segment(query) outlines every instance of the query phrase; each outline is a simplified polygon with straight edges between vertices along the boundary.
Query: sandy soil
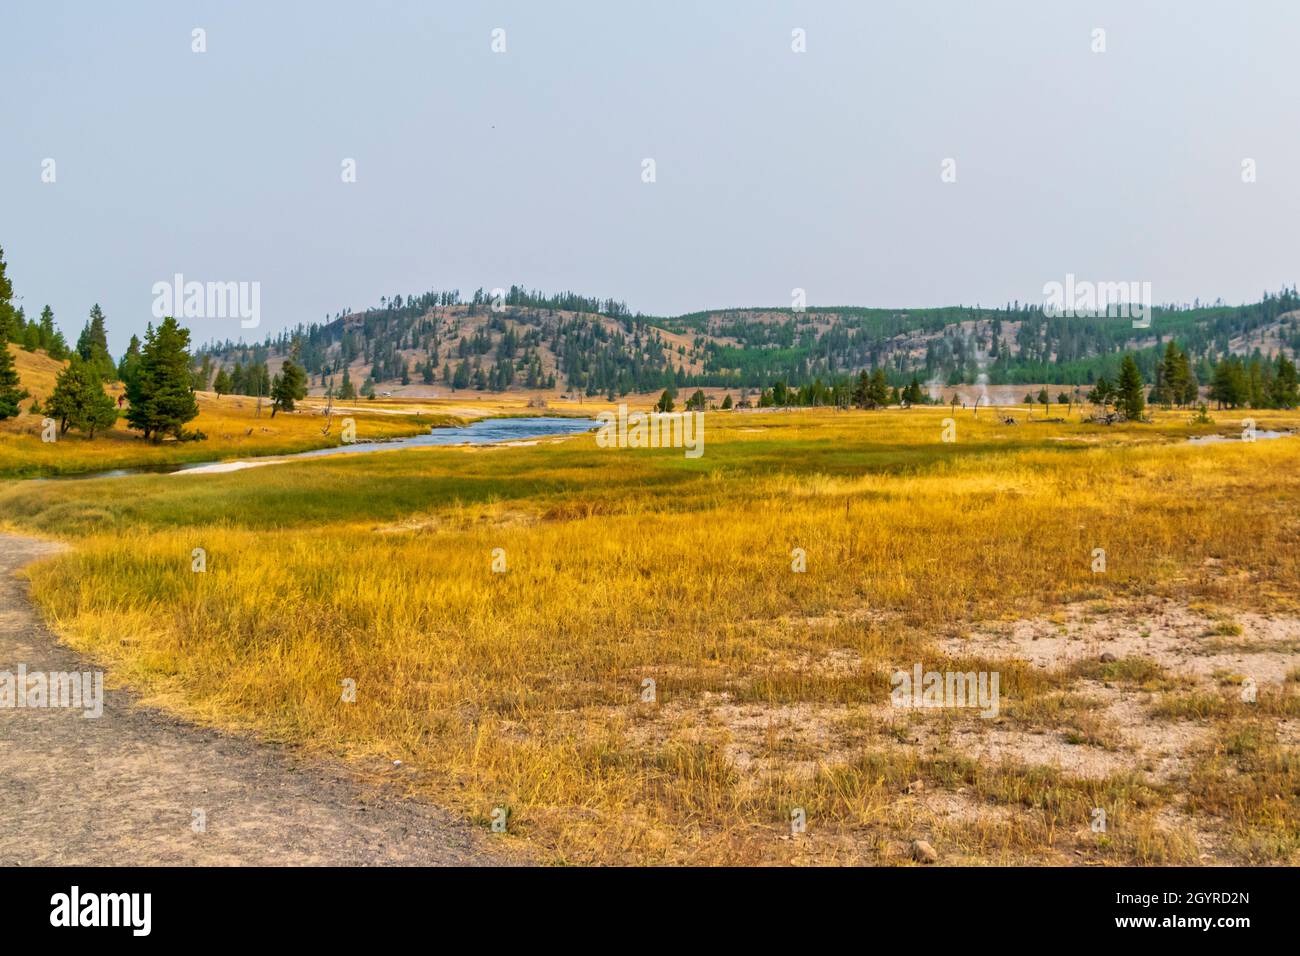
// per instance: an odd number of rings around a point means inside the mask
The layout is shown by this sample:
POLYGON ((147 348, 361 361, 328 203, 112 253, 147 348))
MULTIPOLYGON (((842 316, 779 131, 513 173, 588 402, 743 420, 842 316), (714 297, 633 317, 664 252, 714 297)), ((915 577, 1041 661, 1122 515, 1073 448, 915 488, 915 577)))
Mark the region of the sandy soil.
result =
MULTIPOLYGON (((244 738, 200 729, 135 704, 127 692, 106 690, 102 717, 86 720, 80 710, 0 708, 0 866, 63 865, 480 865, 521 862, 488 835, 444 811, 397 793, 402 768, 385 768, 393 782, 364 783, 349 769, 244 738), (195 810, 204 812, 206 830, 197 833, 195 810)), ((20 662, 32 673, 95 670, 56 642, 32 608, 17 568, 55 552, 58 545, 0 534, 0 670, 15 673, 20 662)))
POLYGON ((1118 658, 1139 657, 1151 659, 1173 675, 1212 686, 1217 675, 1234 674, 1253 677, 1260 686, 1281 683, 1300 660, 1300 619, 1246 612, 1219 616, 1172 601, 1152 599, 1119 607, 1096 609, 1086 603, 1069 606, 1055 619, 1037 618, 1020 620, 1001 628, 981 628, 967 637, 944 640, 939 646, 948 653, 1018 658, 1044 668, 1062 666, 1074 661, 1109 653, 1118 658))

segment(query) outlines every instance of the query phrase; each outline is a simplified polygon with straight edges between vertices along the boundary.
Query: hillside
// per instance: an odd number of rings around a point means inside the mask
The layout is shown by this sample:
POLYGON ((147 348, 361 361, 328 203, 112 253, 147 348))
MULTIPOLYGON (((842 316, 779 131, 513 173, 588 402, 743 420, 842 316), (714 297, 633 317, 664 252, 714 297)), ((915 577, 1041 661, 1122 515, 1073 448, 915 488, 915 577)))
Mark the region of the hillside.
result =
POLYGON ((235 391, 256 394, 259 368, 263 389, 295 347, 315 393, 347 381, 356 392, 423 397, 459 390, 531 392, 610 397, 655 391, 666 386, 759 389, 780 381, 795 385, 846 379, 864 369, 884 368, 893 385, 906 384, 914 375, 937 398, 948 385, 975 384, 1009 387, 1037 383, 1086 386, 1101 376, 1115 377, 1122 354, 1134 352, 1145 377, 1150 381, 1160 348, 1172 338, 1188 353, 1202 382, 1209 380, 1212 363, 1227 354, 1262 357, 1300 350, 1300 298, 1293 287, 1242 306, 1154 307, 1150 329, 1135 329, 1127 318, 1048 316, 1038 305, 901 310, 848 307, 810 308, 802 312, 773 308, 710 310, 670 318, 631 314, 623 304, 566 294, 548 296, 514 287, 495 303, 480 290, 467 302, 456 291, 384 298, 378 308, 340 313, 324 324, 302 325, 256 344, 214 343, 202 349, 212 375, 220 367, 235 375, 235 391))
POLYGON ((14 360, 15 368, 18 373, 22 388, 29 392, 29 398, 20 403, 23 410, 29 408, 32 401, 42 402, 53 392, 58 375, 68 363, 50 358, 44 351, 30 351, 10 342, 7 347, 14 360))

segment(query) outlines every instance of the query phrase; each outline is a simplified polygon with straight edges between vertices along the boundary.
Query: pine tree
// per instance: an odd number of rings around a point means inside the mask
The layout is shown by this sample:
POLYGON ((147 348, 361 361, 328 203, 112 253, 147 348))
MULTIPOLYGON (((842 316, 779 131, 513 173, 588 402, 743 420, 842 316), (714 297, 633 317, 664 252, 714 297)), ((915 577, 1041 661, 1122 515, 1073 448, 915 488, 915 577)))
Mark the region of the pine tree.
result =
POLYGON ((1156 383, 1152 393, 1152 400, 1167 404, 1188 404, 1188 385, 1194 378, 1189 361, 1185 353, 1180 350, 1175 341, 1171 340, 1166 347, 1163 359, 1157 366, 1156 383))
POLYGON ((41 313, 38 330, 38 347, 44 350, 50 357, 60 361, 66 359, 68 355, 68 350, 66 342, 62 334, 54 324, 54 316, 51 308, 47 303, 41 313))
POLYGON ((1214 368, 1213 377, 1208 396, 1217 402, 1220 408, 1237 406, 1246 400, 1246 384, 1244 370, 1241 366, 1240 361, 1230 356, 1226 356, 1214 368))
POLYGON ((1253 359, 1246 373, 1246 399, 1252 408, 1261 408, 1266 406, 1269 401, 1272 385, 1271 381, 1266 381, 1259 359, 1253 359))
POLYGON ((1093 388, 1089 393, 1087 397, 1089 402, 1095 405, 1104 406, 1110 402, 1113 396, 1111 388, 1105 377, 1103 376, 1098 378, 1093 388))
POLYGON ((137 335, 132 335, 129 344, 128 349, 123 355, 118 365, 117 372, 118 379, 124 383, 129 383, 139 367, 140 359, 140 341, 137 335))
POLYGON ((860 372, 851 389, 851 401, 855 406, 867 408, 870 383, 870 375, 865 369, 860 372))
POLYGON ((218 370, 213 383, 213 389, 219 397, 229 394, 232 390, 232 383, 231 378, 224 367, 218 370))
POLYGON ((890 397, 888 380, 884 368, 877 368, 871 375, 868 391, 869 408, 887 407, 890 397))
POLYGON ((1288 409, 1295 408, 1300 402, 1300 386, 1298 386, 1296 365, 1284 353, 1279 352, 1277 360, 1277 369, 1273 380, 1272 399, 1272 405, 1277 408, 1288 409))
POLYGON ((0 420, 19 415, 19 402, 29 394, 23 389, 11 355, 8 348, 8 341, 18 330, 17 316, 10 303, 13 292, 12 285, 6 274, 6 268, 3 257, 3 249, 0 249, 0 420))
POLYGON ((22 389, 19 377, 15 367, 13 358, 4 339, 0 339, 0 419, 14 417, 19 414, 19 402, 29 394, 22 389))
POLYGON ((307 392, 305 371, 290 359, 286 359, 278 376, 272 381, 271 396, 273 400, 271 418, 275 417, 278 410, 293 411, 295 407, 295 402, 306 397, 307 392))
POLYGON ((116 376, 116 368, 108 352, 105 319, 99 304, 95 304, 92 308, 89 320, 83 329, 78 339, 76 350, 79 355, 102 380, 111 382, 116 376))
POLYGON ((343 370, 343 373, 338 395, 341 400, 354 400, 356 397, 356 389, 350 377, 349 369, 345 366, 343 370))
POLYGON ((1116 402, 1118 408, 1123 411, 1128 421, 1138 421, 1142 419, 1145 407, 1141 374, 1132 356, 1126 354, 1121 365, 1116 402))
POLYGON ((68 365, 59 376, 52 394, 45 407, 45 413, 59 421, 61 433, 65 433, 71 428, 83 431, 92 439, 97 430, 111 428, 118 416, 114 401, 103 389, 103 384, 96 371, 88 366, 79 355, 73 355, 68 365))
POLYGON ((1198 374, 1185 354, 1184 359, 1186 363, 1186 377, 1181 395, 1177 399, 1182 406, 1192 406, 1198 404, 1200 396, 1198 374))
POLYGON ((197 416, 198 409, 192 386, 190 370, 191 359, 188 351, 190 332, 179 326, 174 318, 166 317, 155 331, 151 324, 147 329, 138 370, 127 387, 127 397, 130 403, 127 419, 131 427, 143 432, 145 438, 159 439, 168 434, 181 438, 184 424, 197 416))
POLYGON ((12 306, 10 301, 13 297, 13 287, 11 281, 6 274, 6 266, 3 255, 3 249, 0 247, 0 343, 12 341, 18 333, 15 311, 12 306))
POLYGON ((192 387, 197 391, 204 391, 208 390, 212 375, 211 364, 211 355, 205 353, 198 368, 193 371, 192 376, 192 387))

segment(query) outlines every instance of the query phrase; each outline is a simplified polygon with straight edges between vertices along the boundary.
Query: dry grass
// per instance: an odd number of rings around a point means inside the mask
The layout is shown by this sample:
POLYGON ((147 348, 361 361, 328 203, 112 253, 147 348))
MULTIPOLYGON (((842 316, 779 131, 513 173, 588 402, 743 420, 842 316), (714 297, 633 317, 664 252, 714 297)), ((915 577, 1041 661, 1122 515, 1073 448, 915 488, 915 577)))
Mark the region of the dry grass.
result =
MULTIPOLYGON (((226 475, 9 486, 0 497, 11 523, 75 540, 75 552, 33 571, 35 593, 61 634, 152 700, 193 717, 338 754, 383 755, 421 769, 424 792, 483 820, 495 805, 511 809, 511 827, 556 861, 903 862, 908 839, 926 834, 948 862, 1195 862, 1220 817, 1240 838, 1208 853, 1294 861, 1297 820, 1257 795, 1206 789, 1193 801, 1186 780, 1157 781, 1140 768, 1086 778, 1021 759, 975 759, 945 744, 975 730, 1028 733, 1101 753, 1121 747, 1115 728, 1080 689, 1090 681, 1166 696, 1161 719, 1240 720, 1237 711, 1181 702, 1192 691, 1144 660, 1042 670, 1020 660, 946 657, 933 642, 979 622, 1053 613, 1065 604, 1155 595, 1217 607, 1295 613, 1300 564, 1296 440, 1188 447, 1185 416, 1164 415, 1156 425, 1100 429, 1073 423, 1020 428, 960 417, 957 443, 939 441, 947 410, 709 414, 705 457, 686 461, 679 452, 598 450, 591 435, 531 448, 437 449, 296 464, 226 475), (921 661, 928 669, 999 670, 1005 711, 996 722, 956 713, 904 716, 889 706, 889 672, 921 661), (809 833, 789 839, 790 808, 806 810, 809 833), (1107 809, 1107 834, 1088 831, 1095 807, 1107 809), (190 572, 193 548, 207 550, 208 573, 190 572), (357 702, 341 703, 340 681, 357 680, 357 702), (1090 569, 1096 547, 1107 549, 1107 573, 1090 569), (807 573, 790 570, 794 548, 806 551, 807 573), (504 549, 508 571, 492 573, 494 548, 504 549), (645 679, 656 681, 656 701, 640 700, 645 679)), ((1260 764, 1294 801, 1294 752, 1281 746, 1260 764)), ((1255 412, 1263 427, 1295 426, 1296 416, 1255 412)), ((1271 722, 1293 712, 1266 704, 1254 717, 1271 722)))
MULTIPOLYGON (((272 420, 269 402, 264 401, 259 415, 257 399, 244 396, 219 396, 210 392, 198 392, 199 416, 185 427, 187 431, 205 433, 206 440, 147 442, 129 429, 123 416, 113 428, 89 440, 77 432, 66 433, 50 444, 41 440, 43 415, 29 413, 34 400, 43 403, 53 391, 55 380, 66 363, 55 361, 42 352, 28 352, 9 345, 23 386, 32 396, 20 403, 22 415, 0 423, 0 477, 52 476, 130 468, 151 468, 193 462, 290 453, 339 445, 342 414, 334 415, 327 431, 321 402, 307 402, 295 413, 279 413, 272 420)), ((392 408, 379 405, 346 413, 355 420, 357 440, 378 440, 422 433, 432 425, 459 421, 449 413, 420 409, 420 414, 400 415, 387 414, 392 408)), ((107 389, 115 398, 123 392, 120 383, 107 389)))

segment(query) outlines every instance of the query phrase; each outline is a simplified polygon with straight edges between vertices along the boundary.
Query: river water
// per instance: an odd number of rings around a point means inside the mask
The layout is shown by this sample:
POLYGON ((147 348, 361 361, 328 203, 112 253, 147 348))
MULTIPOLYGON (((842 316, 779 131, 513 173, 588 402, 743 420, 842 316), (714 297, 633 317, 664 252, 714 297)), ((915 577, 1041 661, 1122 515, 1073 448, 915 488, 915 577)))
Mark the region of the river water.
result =
POLYGON ((593 419, 561 417, 484 418, 464 426, 433 428, 426 434, 373 442, 356 442, 290 454, 232 460, 124 469, 85 474, 60 476, 57 480, 67 480, 118 477, 142 474, 216 474, 305 459, 344 454, 350 455, 383 452, 415 447, 492 444, 530 440, 581 433, 595 429, 599 423, 593 419))

